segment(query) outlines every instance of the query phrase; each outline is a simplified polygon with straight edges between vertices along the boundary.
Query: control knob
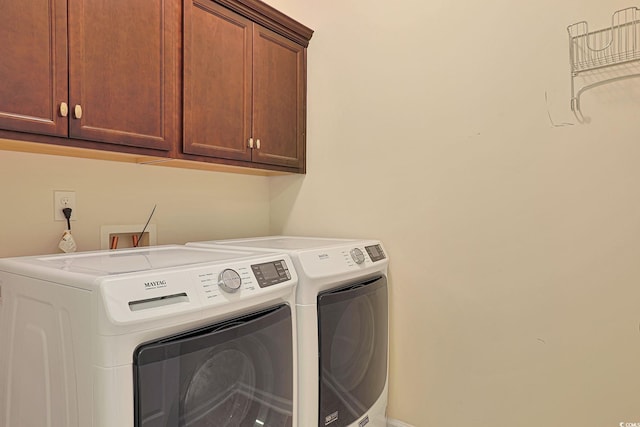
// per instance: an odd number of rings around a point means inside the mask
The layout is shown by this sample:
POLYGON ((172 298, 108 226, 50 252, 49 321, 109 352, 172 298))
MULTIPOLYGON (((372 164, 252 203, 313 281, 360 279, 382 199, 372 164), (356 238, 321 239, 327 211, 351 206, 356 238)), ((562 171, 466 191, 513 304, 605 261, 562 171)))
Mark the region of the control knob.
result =
POLYGON ((353 260, 356 264, 361 264, 365 261, 365 257, 362 251, 358 248, 355 248, 350 251, 350 254, 353 260))
POLYGON ((235 270, 231 269, 224 269, 219 275, 218 280, 218 284, 220 288, 224 291, 229 293, 233 293, 239 290, 242 282, 239 274, 235 270))

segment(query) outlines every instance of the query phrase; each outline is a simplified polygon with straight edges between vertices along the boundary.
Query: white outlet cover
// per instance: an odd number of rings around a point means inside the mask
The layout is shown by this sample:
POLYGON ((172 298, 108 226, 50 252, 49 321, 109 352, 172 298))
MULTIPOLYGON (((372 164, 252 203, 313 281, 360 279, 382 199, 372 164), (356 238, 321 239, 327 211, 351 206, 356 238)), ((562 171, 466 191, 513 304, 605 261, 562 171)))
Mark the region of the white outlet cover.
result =
POLYGON ((76 200, 76 193, 73 191, 54 191, 54 221, 67 221, 62 211, 66 206, 72 209, 71 220, 72 222, 78 220, 78 212, 76 200))

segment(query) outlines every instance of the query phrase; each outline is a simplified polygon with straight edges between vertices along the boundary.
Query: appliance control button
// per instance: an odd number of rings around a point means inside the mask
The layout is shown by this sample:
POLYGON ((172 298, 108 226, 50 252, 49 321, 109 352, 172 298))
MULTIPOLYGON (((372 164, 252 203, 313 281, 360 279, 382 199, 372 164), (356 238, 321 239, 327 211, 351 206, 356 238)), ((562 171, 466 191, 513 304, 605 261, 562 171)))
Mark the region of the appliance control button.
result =
POLYGON ((359 248, 355 248, 350 251, 350 253, 351 257, 356 264, 362 264, 365 260, 365 258, 363 253, 359 248))
POLYGON ((229 293, 233 293, 239 290, 242 282, 240 275, 236 271, 232 269, 224 269, 219 275, 218 280, 218 284, 220 288, 224 291, 229 293))

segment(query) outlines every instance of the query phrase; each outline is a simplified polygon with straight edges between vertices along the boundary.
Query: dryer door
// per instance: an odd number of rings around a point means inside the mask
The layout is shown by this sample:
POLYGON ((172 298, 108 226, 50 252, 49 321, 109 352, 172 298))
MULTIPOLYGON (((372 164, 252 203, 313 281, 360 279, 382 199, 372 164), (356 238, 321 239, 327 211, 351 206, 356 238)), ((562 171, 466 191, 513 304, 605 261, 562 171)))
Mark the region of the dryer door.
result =
POLYGON ((319 426, 341 427, 349 425, 366 413, 382 394, 387 380, 388 326, 388 302, 386 277, 383 277, 318 294, 318 317, 320 360, 320 401, 319 426))
POLYGON ((274 427, 292 426, 293 400, 293 359, 291 310, 289 306, 283 305, 270 310, 235 319, 140 346, 134 354, 135 427, 253 427, 257 426, 274 427))

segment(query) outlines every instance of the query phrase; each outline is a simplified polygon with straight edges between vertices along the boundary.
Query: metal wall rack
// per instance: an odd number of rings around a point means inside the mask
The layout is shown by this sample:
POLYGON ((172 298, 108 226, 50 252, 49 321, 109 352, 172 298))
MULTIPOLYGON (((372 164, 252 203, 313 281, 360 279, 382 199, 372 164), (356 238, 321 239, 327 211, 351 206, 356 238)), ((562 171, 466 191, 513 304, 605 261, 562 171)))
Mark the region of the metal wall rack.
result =
POLYGON ((580 96, 584 91, 607 83, 640 76, 636 69, 624 70, 623 75, 609 76, 604 73, 599 73, 595 82, 584 85, 576 91, 575 82, 575 77, 582 73, 640 60, 640 10, 635 6, 613 12, 611 27, 593 31, 589 31, 587 21, 581 21, 567 27, 569 38, 569 47, 571 71, 571 111, 580 112, 580 96))

